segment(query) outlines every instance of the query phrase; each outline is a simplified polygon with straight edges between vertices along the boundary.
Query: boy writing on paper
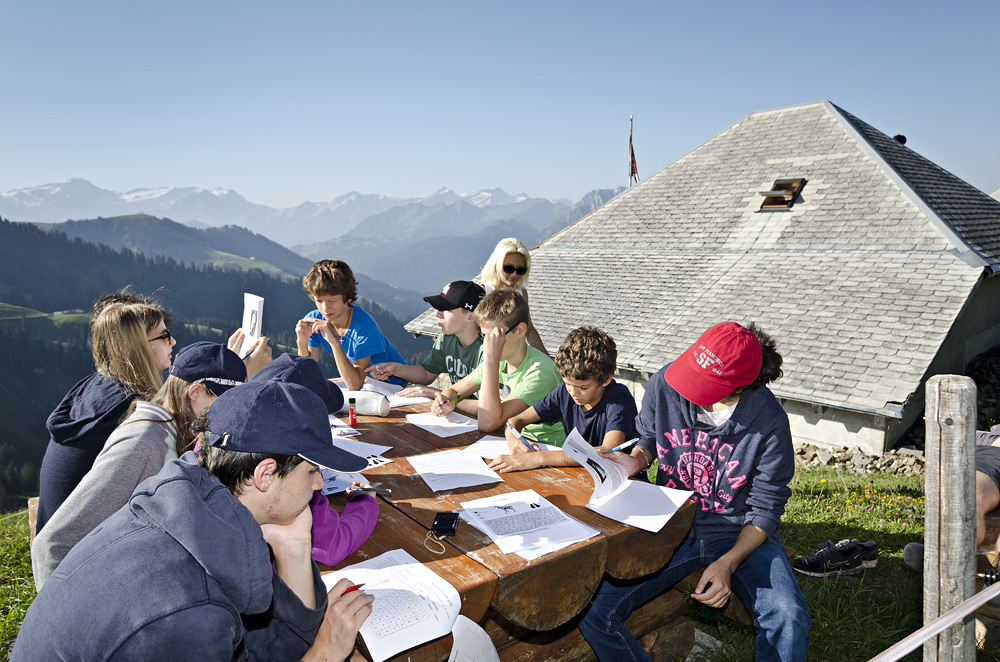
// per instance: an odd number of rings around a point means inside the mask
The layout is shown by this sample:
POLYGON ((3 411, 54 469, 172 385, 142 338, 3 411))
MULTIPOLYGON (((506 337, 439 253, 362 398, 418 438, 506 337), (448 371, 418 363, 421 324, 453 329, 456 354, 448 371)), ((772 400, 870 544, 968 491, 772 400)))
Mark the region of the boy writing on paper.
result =
MULTIPOLYGON (((550 423, 560 421, 566 430, 576 429, 591 446, 610 450, 635 437, 636 403, 627 387, 614 381, 612 376, 616 370, 617 351, 615 342, 606 332, 594 327, 581 327, 570 332, 557 351, 555 365, 564 382, 565 388, 557 388, 525 411, 508 421, 518 433, 527 426, 540 422, 550 423)), ((500 473, 546 466, 572 466, 578 463, 561 450, 531 452, 508 427, 506 434, 509 455, 500 455, 489 466, 500 473)))
MULTIPOLYGON (((471 373, 481 362, 483 353, 482 344, 474 311, 485 294, 484 289, 475 282, 461 280, 452 282, 445 286, 440 294, 423 297, 435 310, 439 326, 442 332, 435 341, 430 355, 422 364, 413 366, 392 362, 373 363, 366 371, 373 378, 384 381, 392 377, 401 378, 418 385, 401 390, 398 394, 403 397, 420 397, 435 398, 441 390, 428 386, 442 373, 447 372, 453 385, 471 373)), ((459 404, 459 410, 472 415, 476 415, 477 407, 475 400, 470 399, 459 404)))
MULTIPOLYGON (((432 413, 442 417, 455 410, 457 398, 459 404, 474 393, 478 393, 476 412, 479 430, 487 432, 500 428, 508 419, 521 413, 559 386, 559 375, 552 360, 540 351, 528 345, 526 338, 528 323, 528 307, 523 297, 513 290, 495 290, 485 296, 476 308, 475 317, 483 333, 483 360, 473 373, 438 394, 431 406, 432 413)), ((550 423, 539 422, 524 426, 522 434, 533 441, 560 446, 565 439, 566 433, 561 421, 550 423)))
MULTIPOLYGON (((318 308, 296 323, 298 355, 318 360, 320 347, 333 355, 338 371, 349 391, 360 390, 366 378, 365 371, 371 363, 390 361, 406 364, 403 358, 384 336, 375 320, 365 311, 352 303, 357 300, 357 283, 349 266, 341 260, 323 260, 314 264, 303 279, 303 288, 318 308)), ((403 379, 392 377, 387 381, 399 385, 404 385, 403 379)))

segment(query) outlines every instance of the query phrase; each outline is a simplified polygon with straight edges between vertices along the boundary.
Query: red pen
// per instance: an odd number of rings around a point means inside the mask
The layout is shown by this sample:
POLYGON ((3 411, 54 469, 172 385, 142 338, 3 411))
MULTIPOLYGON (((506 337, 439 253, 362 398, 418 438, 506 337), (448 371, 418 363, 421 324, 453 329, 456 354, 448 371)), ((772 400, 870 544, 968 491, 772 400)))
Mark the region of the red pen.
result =
POLYGON ((362 583, 357 585, 350 587, 344 591, 344 594, 346 594, 359 589, 363 586, 364 586, 364 583, 362 583))

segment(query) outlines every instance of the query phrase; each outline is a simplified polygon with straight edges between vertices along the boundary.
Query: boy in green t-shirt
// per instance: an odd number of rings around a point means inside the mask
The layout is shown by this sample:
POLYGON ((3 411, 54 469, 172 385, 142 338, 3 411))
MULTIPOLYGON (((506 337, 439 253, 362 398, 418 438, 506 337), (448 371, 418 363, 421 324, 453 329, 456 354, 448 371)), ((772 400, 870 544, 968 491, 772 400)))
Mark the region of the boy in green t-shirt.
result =
MULTIPOLYGON (((395 362, 383 362, 374 364, 366 370, 372 378, 384 381, 394 376, 417 385, 408 387, 399 392, 399 396, 435 398, 441 390, 428 386, 442 373, 447 372, 453 385, 471 373, 482 361, 482 342, 474 312, 485 293, 484 289, 476 283, 468 281, 454 281, 445 286, 440 294, 423 297, 436 311, 436 317, 442 332, 436 339, 430 355, 422 364, 413 366, 395 362)), ((459 405, 459 410, 475 416, 478 407, 474 399, 459 405)))
MULTIPOLYGON (((431 411, 438 416, 445 416, 456 408, 455 402, 451 398, 457 395, 460 410, 469 396, 478 392, 477 414, 479 431, 492 432, 503 426, 508 419, 519 414, 561 385, 562 380, 552 360, 545 354, 527 344, 528 305, 520 294, 512 290, 494 290, 485 296, 476 308, 475 317, 483 333, 483 360, 473 373, 441 392, 432 403, 431 411)), ((561 446, 567 435, 561 420, 550 423, 535 423, 524 427, 521 432, 527 438, 533 441, 561 446)))

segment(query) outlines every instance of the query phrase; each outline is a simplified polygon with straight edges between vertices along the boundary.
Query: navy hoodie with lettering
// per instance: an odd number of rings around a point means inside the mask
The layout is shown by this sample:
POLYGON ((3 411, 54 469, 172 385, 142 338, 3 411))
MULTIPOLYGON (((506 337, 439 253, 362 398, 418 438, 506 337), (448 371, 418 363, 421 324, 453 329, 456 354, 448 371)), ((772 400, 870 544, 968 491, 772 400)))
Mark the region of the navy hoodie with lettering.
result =
POLYGON ((643 446, 659 460, 656 483, 662 486, 693 491, 698 504, 692 528, 693 537, 706 540, 738 535, 745 525, 752 524, 760 528, 773 540, 777 540, 780 520, 791 492, 788 484, 794 473, 793 448, 787 415, 769 390, 765 387, 742 393, 730 420, 716 428, 696 420, 697 406, 680 396, 665 380, 665 366, 648 381, 637 421, 637 429, 643 446))

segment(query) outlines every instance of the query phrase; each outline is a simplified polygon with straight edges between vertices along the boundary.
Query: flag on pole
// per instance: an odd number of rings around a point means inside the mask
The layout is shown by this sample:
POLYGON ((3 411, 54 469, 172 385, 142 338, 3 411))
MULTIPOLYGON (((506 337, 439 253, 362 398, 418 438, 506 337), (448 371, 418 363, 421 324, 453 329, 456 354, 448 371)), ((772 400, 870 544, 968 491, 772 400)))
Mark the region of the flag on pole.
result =
POLYGON ((629 187, 632 186, 633 181, 637 184, 639 180, 636 161, 632 139, 632 117, 630 114, 630 123, 629 146, 630 157, 629 176, 629 187))

